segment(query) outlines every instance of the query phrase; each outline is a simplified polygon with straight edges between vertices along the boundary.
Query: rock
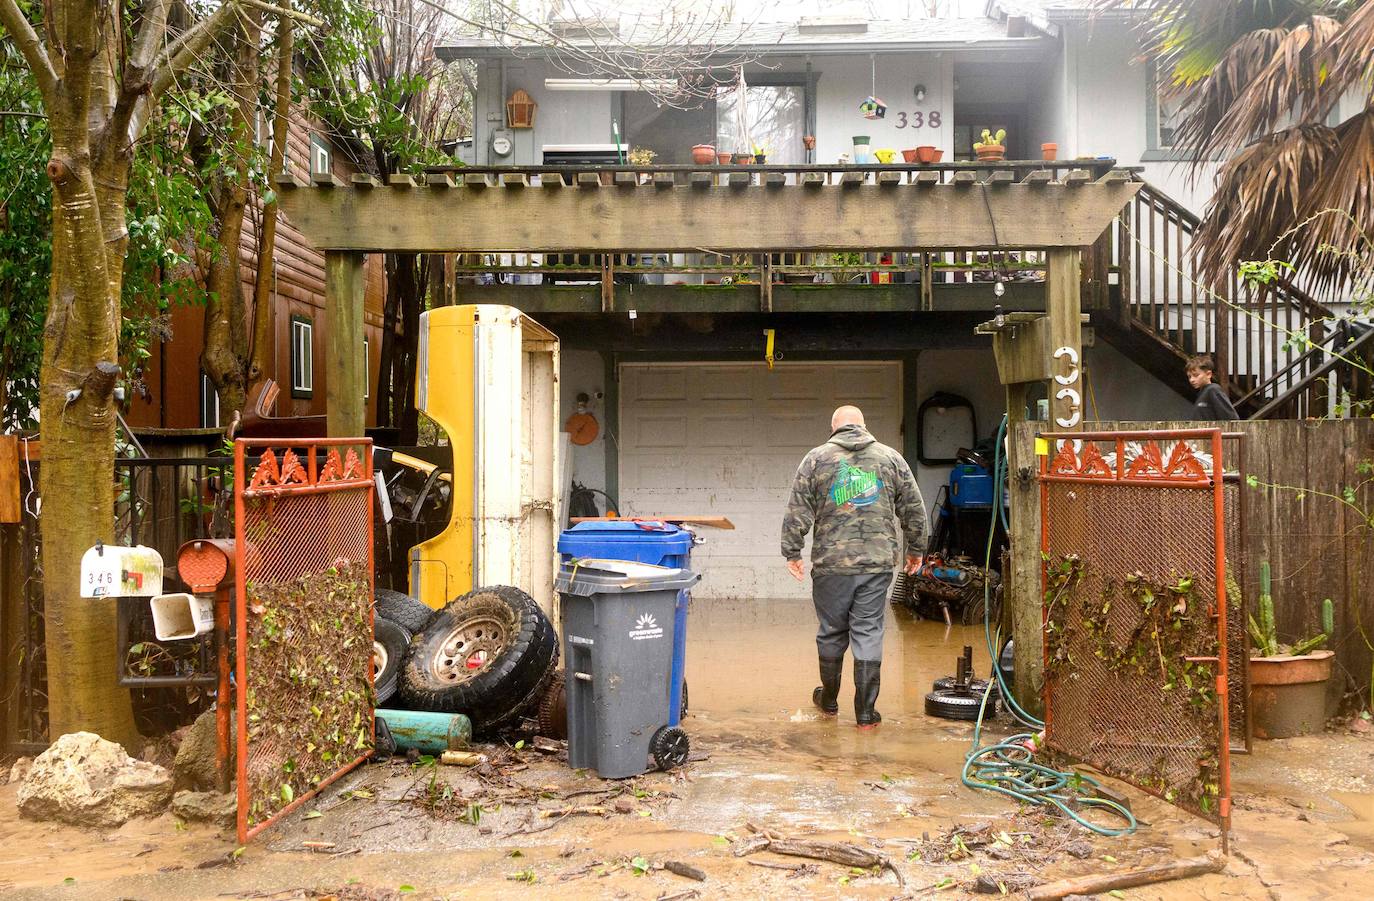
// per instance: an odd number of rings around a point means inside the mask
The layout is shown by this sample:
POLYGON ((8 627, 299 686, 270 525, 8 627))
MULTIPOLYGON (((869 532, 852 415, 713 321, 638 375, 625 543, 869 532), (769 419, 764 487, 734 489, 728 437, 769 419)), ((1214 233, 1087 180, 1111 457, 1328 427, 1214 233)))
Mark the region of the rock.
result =
POLYGON ((1063 850, 1072 856, 1078 859, 1086 859, 1092 857, 1094 853, 1094 848, 1089 842, 1082 840, 1075 840, 1064 846, 1063 850))
POLYGON ((171 807, 173 814, 185 820, 209 822, 222 827, 231 827, 236 823, 237 807, 236 795, 211 792, 183 791, 176 792, 172 800, 171 807))
POLYGON ((17 796, 19 811, 27 819, 56 820, 74 825, 116 827, 135 817, 157 815, 165 809, 172 797, 172 775, 165 769, 130 757, 120 745, 88 732, 64 734, 35 760, 17 796))
POLYGON ((22 783, 27 777, 33 764, 33 759, 29 757, 19 757, 14 763, 11 768, 8 775, 8 780, 9 784, 15 784, 22 783))
MULTIPOLYGON (((176 785, 177 790, 210 791, 218 789, 218 754, 215 710, 213 708, 202 713, 186 732, 176 753, 172 768, 176 785)), ((236 742, 232 738, 235 717, 231 714, 229 765, 231 774, 235 765, 236 742)))

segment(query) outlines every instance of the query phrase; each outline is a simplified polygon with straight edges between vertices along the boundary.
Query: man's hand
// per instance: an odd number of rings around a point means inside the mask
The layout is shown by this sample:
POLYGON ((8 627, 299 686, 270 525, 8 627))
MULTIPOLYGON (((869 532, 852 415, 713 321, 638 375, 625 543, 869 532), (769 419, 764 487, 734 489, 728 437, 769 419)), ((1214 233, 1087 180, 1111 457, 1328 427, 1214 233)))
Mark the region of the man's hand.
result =
POLYGON ((904 570, 908 575, 915 575, 923 564, 923 556, 920 554, 907 554, 904 570))
POLYGON ((800 582, 805 580, 805 564, 802 559, 798 558, 787 561, 787 568, 794 578, 800 582))

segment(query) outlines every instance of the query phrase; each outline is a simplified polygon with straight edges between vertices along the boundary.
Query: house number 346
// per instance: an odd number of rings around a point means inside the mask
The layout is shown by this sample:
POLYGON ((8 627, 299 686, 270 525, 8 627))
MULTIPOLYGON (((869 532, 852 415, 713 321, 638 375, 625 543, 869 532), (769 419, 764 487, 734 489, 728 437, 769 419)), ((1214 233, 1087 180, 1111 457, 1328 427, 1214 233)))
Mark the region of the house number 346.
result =
POLYGON ((934 110, 929 112, 919 111, 914 111, 909 114, 904 111, 897 112, 897 128, 920 128, 924 127, 939 128, 942 120, 940 111, 934 110))

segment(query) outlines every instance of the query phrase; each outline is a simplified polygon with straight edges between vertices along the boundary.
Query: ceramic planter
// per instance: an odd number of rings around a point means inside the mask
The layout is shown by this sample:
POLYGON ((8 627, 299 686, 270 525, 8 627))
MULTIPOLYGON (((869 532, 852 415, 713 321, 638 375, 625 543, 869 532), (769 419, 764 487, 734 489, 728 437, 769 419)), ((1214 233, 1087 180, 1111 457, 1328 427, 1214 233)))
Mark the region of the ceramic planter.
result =
POLYGON ((717 162, 721 165, 726 165, 730 163, 732 158, 732 154, 728 152, 718 152, 716 155, 717 162))
POLYGON ((1004 145, 998 144, 987 144, 976 149, 976 153, 979 161, 987 162, 1004 160, 1006 149, 1004 145))
POLYGON ((924 145, 916 147, 915 151, 917 162, 923 164, 929 164, 935 162, 936 156, 938 151, 936 147, 932 145, 924 145))
POLYGON ((766 154, 759 153, 754 155, 753 162, 757 164, 762 165, 766 163, 766 154))
POLYGON ((737 153, 733 155, 732 162, 736 165, 749 165, 753 163, 754 159, 753 154, 737 153))
POLYGON ((918 151, 914 148, 909 149, 903 149, 901 152, 905 163, 912 164, 918 162, 918 151))
POLYGON ((701 165, 709 164, 715 161, 716 157, 716 152, 713 145, 705 144, 699 144, 692 147, 692 160, 694 164, 701 165))
POLYGON ((1057 143, 1050 142, 1048 143, 1042 143, 1041 147, 1042 153, 1042 159, 1045 161, 1053 161, 1057 159, 1057 143))
POLYGON ((937 163, 941 162, 943 155, 943 149, 939 148, 934 148, 932 156, 931 163, 937 163))
POLYGON ((1250 662, 1250 703, 1255 737, 1269 739, 1293 737, 1321 731, 1325 723, 1326 687, 1332 668, 1333 650, 1321 650, 1302 656, 1251 657, 1250 662))
POLYGON ((870 136, 853 136, 853 145, 854 163, 862 163, 870 154, 870 136))

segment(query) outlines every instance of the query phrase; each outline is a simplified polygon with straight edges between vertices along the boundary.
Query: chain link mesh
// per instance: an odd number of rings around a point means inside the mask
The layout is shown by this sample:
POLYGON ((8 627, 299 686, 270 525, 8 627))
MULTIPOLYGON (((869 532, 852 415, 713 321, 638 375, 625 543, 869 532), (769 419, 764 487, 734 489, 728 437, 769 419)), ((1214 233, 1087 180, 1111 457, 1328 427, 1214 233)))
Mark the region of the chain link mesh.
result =
POLYGON ((368 756, 373 743, 372 644, 372 489, 369 446, 337 442, 319 442, 292 450, 239 442, 237 542, 239 587, 237 664, 239 671, 239 833, 245 841, 309 795, 368 756))
POLYGON ((1156 476, 1157 485, 1117 480, 1116 475, 1099 472, 1092 480, 1068 481, 1045 480, 1047 742, 1051 747, 1212 821, 1221 823, 1224 815, 1220 715, 1215 663, 1225 647, 1217 625, 1215 499, 1204 478, 1198 487, 1180 487, 1188 475, 1156 476))

